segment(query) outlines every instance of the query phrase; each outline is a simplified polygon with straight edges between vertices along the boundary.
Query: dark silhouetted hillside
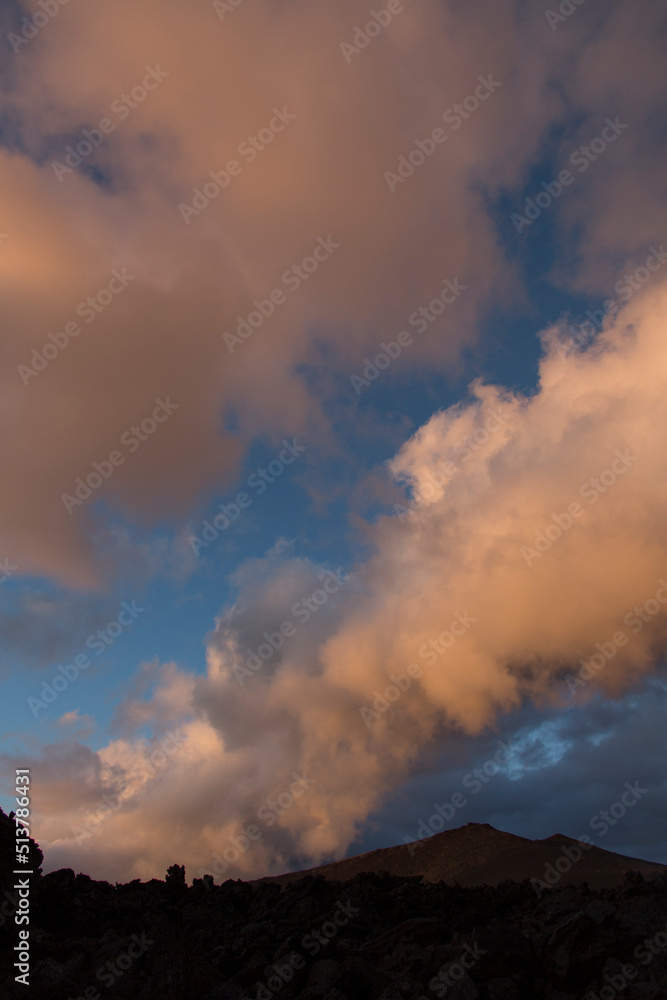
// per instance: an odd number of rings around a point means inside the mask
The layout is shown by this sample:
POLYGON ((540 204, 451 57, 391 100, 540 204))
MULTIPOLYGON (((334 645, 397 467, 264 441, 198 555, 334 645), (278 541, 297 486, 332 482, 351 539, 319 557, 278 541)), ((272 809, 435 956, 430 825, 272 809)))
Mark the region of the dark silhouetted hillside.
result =
MULTIPOLYGON (((321 868, 316 875, 299 873, 255 882, 228 881, 219 887, 199 879, 187 887, 180 866, 171 865, 167 879, 112 886, 66 869, 36 878, 31 903, 31 986, 14 983, 13 952, 17 930, 5 908, 0 929, 0 995, 8 1000, 21 997, 55 1000, 291 1000, 421 1000, 444 996, 451 1000, 573 1000, 620 996, 625 1000, 665 1000, 667 996, 667 874, 664 867, 601 851, 576 859, 552 888, 544 888, 544 868, 566 857, 576 858, 578 842, 559 836, 536 842, 505 834, 486 825, 469 825, 414 845, 377 851, 321 868)), ((12 824, 0 813, 0 840, 4 877, 12 841, 6 834, 12 824)))
POLYGON ((410 844, 377 850, 302 872, 286 874, 263 880, 276 882, 283 885, 307 875, 320 875, 328 879, 346 881, 361 873, 381 870, 397 876, 423 876, 424 881, 457 883, 463 886, 496 885, 509 880, 544 879, 549 866, 560 865, 556 872, 565 876, 569 884, 587 883, 594 888, 610 887, 622 883, 628 870, 640 872, 647 878, 667 870, 667 866, 628 857, 578 842, 561 834, 535 841, 497 830, 488 824, 469 824, 410 844), (579 861, 573 861, 579 851, 579 861))

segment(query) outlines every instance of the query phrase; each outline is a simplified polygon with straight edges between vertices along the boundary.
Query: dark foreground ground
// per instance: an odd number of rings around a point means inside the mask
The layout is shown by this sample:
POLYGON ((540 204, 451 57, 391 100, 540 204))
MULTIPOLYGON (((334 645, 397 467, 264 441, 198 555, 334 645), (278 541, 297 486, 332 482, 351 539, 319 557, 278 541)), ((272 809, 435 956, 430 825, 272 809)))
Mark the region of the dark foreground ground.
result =
MULTIPOLYGON (((590 873, 608 883, 614 865, 617 876, 615 885, 566 884, 568 879, 579 879, 589 861, 581 859, 549 889, 541 879, 462 885, 435 879, 432 867, 439 854, 443 860, 455 843, 468 859, 460 878, 469 881, 487 870, 495 853, 501 871, 517 868, 516 843, 491 827, 477 826, 433 837, 423 848, 427 875, 355 870, 385 858, 394 866, 414 863, 419 851, 392 848, 343 863, 342 879, 320 874, 257 882, 228 881, 218 887, 198 879, 187 888, 182 870, 173 869, 168 880, 112 885, 66 869, 33 879, 30 904, 30 986, 15 983, 16 899, 11 890, 14 856, 9 851, 13 830, 3 814, 0 837, 0 997, 45 1000, 291 1000, 414 1000, 444 996, 451 1000, 613 1000, 667 1000, 667 876, 662 865, 643 873, 627 869, 629 860, 617 855, 597 859, 590 873)), ((539 875, 556 848, 562 857, 563 838, 550 838, 539 851, 539 875)), ((41 851, 33 843, 30 860, 36 871, 42 862, 41 851)), ((535 861, 528 847, 525 862, 532 871, 535 861)))
POLYGON ((628 876, 623 887, 590 891, 586 886, 547 889, 540 899, 529 882, 470 888, 422 882, 421 878, 361 874, 344 883, 309 876, 285 886, 227 881, 223 886, 181 888, 158 882, 112 886, 66 870, 42 877, 33 891, 31 926, 31 986, 14 984, 11 949, 17 938, 13 919, 1 927, 0 994, 3 998, 34 997, 44 1000, 126 1000, 234 1000, 278 997, 305 1000, 402 1000, 444 996, 456 1000, 562 1000, 582 997, 591 992, 607 1000, 619 995, 626 1000, 667 998, 667 877, 646 883, 641 876, 628 876))

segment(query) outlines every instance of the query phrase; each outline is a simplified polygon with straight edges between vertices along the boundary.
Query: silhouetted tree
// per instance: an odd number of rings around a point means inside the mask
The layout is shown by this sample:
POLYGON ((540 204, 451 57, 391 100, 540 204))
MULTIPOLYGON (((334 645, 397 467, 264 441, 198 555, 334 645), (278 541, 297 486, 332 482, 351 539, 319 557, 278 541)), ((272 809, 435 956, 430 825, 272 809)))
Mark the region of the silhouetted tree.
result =
POLYGON ((15 880, 12 873, 14 869, 23 868, 30 869, 37 875, 41 875, 41 868, 43 861, 43 854, 37 843, 30 837, 29 844, 28 863, 24 865, 16 861, 16 831, 15 814, 11 811, 8 817, 0 807, 0 890, 0 896, 15 880))
POLYGON ((167 869, 166 878, 166 885, 174 888, 186 888, 186 884, 185 867, 174 864, 167 869))

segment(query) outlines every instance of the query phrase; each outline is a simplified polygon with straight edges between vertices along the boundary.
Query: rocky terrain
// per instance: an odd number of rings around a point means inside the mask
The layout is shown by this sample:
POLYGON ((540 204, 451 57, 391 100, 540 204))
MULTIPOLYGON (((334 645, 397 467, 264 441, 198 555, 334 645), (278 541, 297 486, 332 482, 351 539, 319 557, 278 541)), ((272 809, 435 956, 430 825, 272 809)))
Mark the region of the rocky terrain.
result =
MULTIPOLYGON (((474 823, 415 845, 360 856, 312 873, 254 882, 228 881, 218 887, 208 878, 186 885, 184 868, 172 865, 165 880, 112 885, 66 869, 33 879, 30 926, 31 976, 29 988, 14 982, 15 900, 11 888, 13 823, 0 814, 0 887, 3 903, 0 920, 0 996, 60 1000, 260 1000, 419 1000, 444 996, 453 1000, 613 1000, 664 1000, 667 996, 667 875, 663 867, 602 852, 591 862, 592 849, 576 860, 577 842, 564 838, 528 842, 522 870, 519 839, 474 823), (420 854, 431 875, 382 871, 380 865, 417 864, 420 854), (459 878, 437 879, 437 856, 458 842, 459 858, 441 857, 442 870, 458 870, 459 878), (586 864, 601 884, 594 886, 582 878, 586 864), (505 869, 524 875, 522 881, 503 881, 505 869), (556 863, 567 856, 570 851, 570 870, 559 873, 556 863), (545 866, 553 863, 554 876, 545 880, 545 866), (495 855, 500 868, 486 877, 495 855), (371 858, 377 870, 365 870, 371 858)), ((42 855, 34 844, 31 861, 38 866, 42 855)))

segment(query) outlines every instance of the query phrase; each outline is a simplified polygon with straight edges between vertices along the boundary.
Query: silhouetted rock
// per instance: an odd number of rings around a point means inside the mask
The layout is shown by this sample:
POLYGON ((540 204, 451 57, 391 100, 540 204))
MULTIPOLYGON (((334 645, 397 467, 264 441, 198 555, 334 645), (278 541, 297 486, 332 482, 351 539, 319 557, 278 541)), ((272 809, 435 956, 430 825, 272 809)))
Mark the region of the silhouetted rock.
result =
MULTIPOLYGON (((0 890, 2 894, 14 882, 13 870, 22 866, 16 863, 15 853, 16 839, 16 831, 15 814, 11 811, 8 817, 0 807, 0 890)), ((41 874, 41 868, 43 861, 43 853, 34 840, 29 838, 28 862, 25 867, 41 874)))
MULTIPOLYGON (((664 1000, 667 996, 667 875, 661 872, 651 881, 632 871, 613 886, 568 885, 566 876, 553 888, 543 888, 528 879, 491 885, 464 886, 412 876, 362 871, 342 881, 311 874, 280 881, 228 881, 218 887, 198 878, 190 888, 184 884, 182 867, 173 865, 165 882, 154 879, 113 886, 66 869, 35 879, 31 902, 31 987, 14 983, 12 948, 17 936, 13 924, 5 925, 0 956, 0 994, 3 998, 36 997, 42 1000, 283 1000, 420 1000, 446 996, 448 1000, 578 1000, 620 995, 623 1000, 664 1000)), ((480 867, 476 830, 465 827, 471 839, 466 848, 458 830, 465 872, 480 867)), ((376 852, 383 867, 387 854, 376 852)))

